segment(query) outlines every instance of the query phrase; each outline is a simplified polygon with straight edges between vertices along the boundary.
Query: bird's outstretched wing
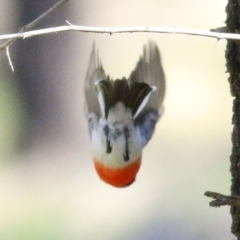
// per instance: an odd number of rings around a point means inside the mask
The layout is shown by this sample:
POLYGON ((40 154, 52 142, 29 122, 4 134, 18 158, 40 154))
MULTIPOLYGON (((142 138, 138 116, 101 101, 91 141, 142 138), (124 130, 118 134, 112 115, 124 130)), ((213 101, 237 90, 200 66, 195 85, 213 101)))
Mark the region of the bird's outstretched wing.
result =
POLYGON ((91 54, 88 68, 85 81, 85 87, 84 85, 85 91, 85 106, 86 113, 92 113, 97 114, 95 115, 100 118, 101 112, 99 105, 97 92, 96 88, 95 83, 96 82, 103 79, 106 79, 106 75, 99 57, 95 47, 95 43, 94 42, 91 54))
POLYGON ((154 131, 157 122, 159 118, 159 109, 161 108, 165 93, 165 80, 164 73, 162 68, 160 54, 157 46, 154 42, 149 42, 148 46, 144 46, 143 54, 140 58, 135 68, 127 80, 124 78, 113 82, 105 73, 94 44, 91 54, 90 61, 85 82, 85 95, 86 103, 85 108, 88 116, 90 135, 91 135, 93 123, 94 119, 104 117, 107 119, 109 110, 112 107, 119 101, 123 103, 127 108, 131 109, 135 126, 139 127, 142 136, 144 140, 144 146, 149 141, 154 131))
POLYGON ((154 109, 158 111, 162 104, 165 94, 165 78, 163 70, 161 63, 161 59, 159 51, 157 46, 154 42, 150 41, 147 46, 144 46, 144 49, 143 54, 140 58, 134 70, 131 74, 128 80, 129 80, 130 83, 137 82, 143 82, 147 83, 151 86, 155 86, 157 90, 153 92, 146 106, 145 105, 145 109, 154 109))
POLYGON ((152 93, 147 103, 144 108, 134 121, 134 124, 140 128, 141 135, 144 140, 144 145, 146 145, 152 136, 157 122, 161 114, 160 109, 162 110, 162 105, 165 94, 165 88, 166 88, 164 72, 161 63, 161 59, 158 47, 155 43, 150 41, 148 45, 144 47, 143 55, 140 58, 134 70, 131 74, 128 80, 131 84, 138 82, 143 82, 147 83, 151 86, 155 86, 156 90, 152 92, 152 93))

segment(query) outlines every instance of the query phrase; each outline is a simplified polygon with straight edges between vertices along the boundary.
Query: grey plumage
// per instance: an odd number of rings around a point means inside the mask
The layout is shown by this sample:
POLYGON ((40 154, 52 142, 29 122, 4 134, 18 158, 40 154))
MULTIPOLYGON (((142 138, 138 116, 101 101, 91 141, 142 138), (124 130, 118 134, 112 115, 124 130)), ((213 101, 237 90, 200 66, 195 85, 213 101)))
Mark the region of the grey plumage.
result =
POLYGON ((87 112, 86 114, 91 113, 95 113, 99 118, 101 114, 101 112, 99 106, 98 98, 96 89, 95 82, 100 80, 102 79, 106 79, 107 77, 104 70, 95 47, 95 43, 94 42, 90 58, 89 64, 88 68, 85 81, 84 84, 85 84, 84 88, 85 98, 85 105, 84 107, 86 108, 87 112))
POLYGON ((161 59, 159 50, 157 46, 154 42, 150 41, 148 45, 144 47, 143 54, 140 58, 135 68, 131 74, 129 78, 129 82, 143 82, 147 83, 151 86, 154 86, 158 89, 152 95, 147 104, 145 108, 145 109, 150 108, 156 109, 157 110, 161 107, 165 94, 165 90, 166 86, 165 82, 165 78, 163 70, 161 63, 161 59))
POLYGON ((139 128, 145 146, 154 132, 156 123, 159 118, 159 110, 162 105, 165 93, 165 80, 164 73, 162 68, 160 54, 157 45, 153 42, 149 42, 148 46, 144 46, 143 54, 140 58, 135 68, 127 80, 124 78, 113 81, 106 75, 95 48, 95 43, 93 46, 86 78, 85 83, 85 94, 87 113, 89 124, 90 135, 91 135, 92 129, 99 120, 101 118, 108 119, 109 110, 114 107, 117 102, 122 102, 126 108, 131 110, 132 116, 132 122, 133 126, 139 128))

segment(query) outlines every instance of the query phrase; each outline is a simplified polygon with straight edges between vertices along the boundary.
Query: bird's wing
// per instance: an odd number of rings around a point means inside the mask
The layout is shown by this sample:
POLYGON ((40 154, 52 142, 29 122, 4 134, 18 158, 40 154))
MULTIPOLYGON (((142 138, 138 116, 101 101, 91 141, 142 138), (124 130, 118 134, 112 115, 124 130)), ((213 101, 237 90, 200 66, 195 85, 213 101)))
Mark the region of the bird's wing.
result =
POLYGON ((143 55, 140 58, 134 70, 131 74, 128 80, 130 83, 139 82, 143 82, 147 83, 151 86, 155 86, 157 90, 153 92, 150 97, 147 104, 146 103, 145 109, 153 109, 157 111, 159 111, 159 110, 162 105, 163 100, 165 95, 165 78, 163 70, 161 63, 161 59, 159 50, 157 46, 154 42, 150 41, 148 45, 144 47, 143 55))
POLYGON ((97 92, 96 88, 95 83, 96 82, 102 79, 106 79, 106 75, 101 62, 99 58, 98 53, 95 48, 95 44, 94 42, 90 58, 87 74, 86 76, 84 90, 85 88, 85 106, 86 114, 92 113, 96 114, 97 117, 100 117, 101 113, 101 110, 99 105, 97 92))
POLYGON ((137 117, 134 121, 135 126, 139 127, 142 137, 144 141, 145 146, 151 138, 153 134, 156 124, 159 119, 159 115, 160 115, 159 111, 162 106, 163 101, 165 94, 165 78, 163 70, 161 63, 161 59, 159 50, 156 44, 152 42, 148 42, 150 43, 144 47, 143 55, 140 58, 134 70, 131 74, 128 80, 130 84, 134 84, 136 82, 143 82, 148 83, 151 87, 155 86, 157 90, 153 90, 146 104, 137 117))

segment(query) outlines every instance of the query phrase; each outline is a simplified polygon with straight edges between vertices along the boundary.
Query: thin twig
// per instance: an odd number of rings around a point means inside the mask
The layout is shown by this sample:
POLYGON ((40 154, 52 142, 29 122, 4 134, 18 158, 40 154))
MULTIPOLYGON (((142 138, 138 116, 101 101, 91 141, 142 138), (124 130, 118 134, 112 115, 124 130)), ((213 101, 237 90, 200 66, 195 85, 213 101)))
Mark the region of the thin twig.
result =
POLYGON ((9 47, 6 47, 6 53, 9 64, 12 71, 13 72, 14 72, 14 68, 11 58, 9 50, 9 47))
POLYGON ((217 200, 214 200, 209 203, 209 205, 213 207, 218 207, 226 205, 233 206, 240 206, 240 197, 238 196, 231 196, 220 194, 221 193, 207 191, 204 195, 212 198, 217 200))
POLYGON ((111 27, 113 28, 107 27, 93 27, 73 25, 71 24, 67 26, 54 27, 43 29, 35 30, 24 32, 13 34, 0 35, 0 40, 6 39, 19 38, 25 38, 42 35, 70 31, 75 31, 91 33, 111 34, 122 33, 134 33, 138 32, 155 33, 178 34, 191 35, 215 38, 219 40, 224 39, 240 40, 240 34, 226 33, 209 31, 183 28, 171 27, 127 27, 117 28, 111 27))
MULTIPOLYGON (((48 16, 59 8, 63 5, 69 1, 70 0, 61 0, 58 2, 49 9, 48 10, 33 21, 21 28, 19 32, 17 33, 23 33, 21 32, 27 31, 35 27, 36 26, 48 16)), ((12 44, 16 39, 17 38, 2 38, 5 39, 10 39, 4 43, 5 44, 0 45, 0 51, 6 48, 12 44)))

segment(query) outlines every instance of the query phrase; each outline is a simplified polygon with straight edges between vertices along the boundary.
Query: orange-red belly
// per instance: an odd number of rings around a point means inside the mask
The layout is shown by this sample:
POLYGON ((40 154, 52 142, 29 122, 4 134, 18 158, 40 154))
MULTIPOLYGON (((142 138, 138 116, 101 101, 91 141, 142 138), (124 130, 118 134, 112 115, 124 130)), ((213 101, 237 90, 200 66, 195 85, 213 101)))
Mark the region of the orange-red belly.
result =
POLYGON ((131 184, 135 179, 140 167, 141 163, 141 157, 136 160, 128 165, 122 168, 113 168, 107 167, 96 159, 93 159, 95 168, 100 178, 105 182, 113 186, 118 187, 125 187, 131 184))

